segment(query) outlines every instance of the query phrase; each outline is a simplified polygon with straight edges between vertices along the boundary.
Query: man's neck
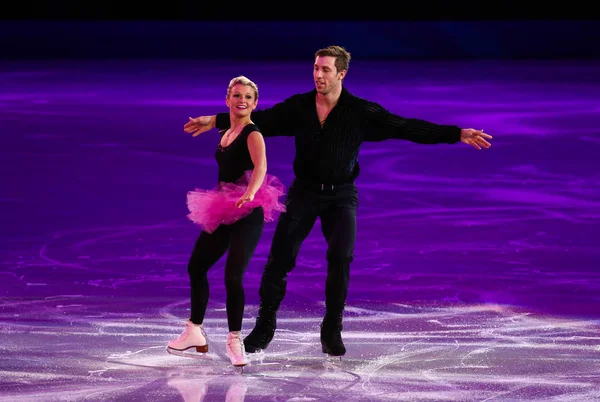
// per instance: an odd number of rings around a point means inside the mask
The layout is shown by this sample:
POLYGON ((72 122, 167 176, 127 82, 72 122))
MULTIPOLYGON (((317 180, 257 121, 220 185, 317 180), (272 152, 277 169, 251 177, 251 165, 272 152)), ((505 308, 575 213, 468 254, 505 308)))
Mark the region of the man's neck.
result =
POLYGON ((316 102, 325 106, 331 106, 335 105, 338 101, 341 95, 342 89, 342 87, 343 86, 339 85, 332 91, 326 94, 323 94, 317 93, 316 98, 316 102))

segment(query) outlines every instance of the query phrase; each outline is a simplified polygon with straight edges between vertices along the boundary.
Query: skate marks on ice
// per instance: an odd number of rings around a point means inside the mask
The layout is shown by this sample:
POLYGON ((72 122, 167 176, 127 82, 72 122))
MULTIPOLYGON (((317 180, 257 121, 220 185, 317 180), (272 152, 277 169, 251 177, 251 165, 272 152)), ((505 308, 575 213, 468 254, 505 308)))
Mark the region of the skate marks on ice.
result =
MULTIPOLYGON (((591 400, 600 396, 600 337, 597 324, 589 321, 532 315, 499 305, 457 305, 417 306, 381 304, 349 309, 343 334, 348 353, 340 359, 329 357, 320 352, 318 311, 303 312, 282 310, 275 338, 266 351, 249 355, 250 362, 242 375, 232 366, 225 353, 226 329, 222 318, 209 319, 205 324, 211 346, 208 353, 185 352, 179 356, 166 351, 166 343, 181 331, 181 322, 161 317, 138 320, 134 313, 144 302, 131 301, 119 317, 94 315, 93 310, 104 306, 86 306, 86 298, 47 298, 32 309, 22 303, 17 306, 3 305, 0 328, 5 340, 1 345, 2 389, 0 396, 14 401, 39 400, 174 400, 178 394, 186 400, 222 400, 226 395, 261 399, 276 395, 292 398, 300 396, 315 400, 338 398, 349 401, 403 399, 481 400, 488 399, 547 399, 559 398, 591 400), (63 320, 57 320, 56 307, 69 303, 71 310, 62 311, 63 320), (10 318, 21 311, 19 322, 10 318)), ((253 321, 247 318, 246 327, 253 321)))
POLYGON ((279 328, 300 327, 298 331, 278 331, 269 349, 251 364, 270 377, 277 378, 295 368, 305 387, 304 395, 314 390, 336 390, 332 397, 342 397, 346 400, 373 400, 386 399, 479 400, 499 398, 518 399, 535 399, 570 398, 588 400, 599 397, 600 376, 594 372, 600 367, 600 337, 597 325, 591 322, 549 317, 536 317, 498 305, 418 307, 399 305, 387 310, 365 308, 355 312, 357 316, 346 319, 343 338, 349 353, 340 359, 320 354, 318 323, 314 321, 306 331, 306 324, 290 317, 279 328))

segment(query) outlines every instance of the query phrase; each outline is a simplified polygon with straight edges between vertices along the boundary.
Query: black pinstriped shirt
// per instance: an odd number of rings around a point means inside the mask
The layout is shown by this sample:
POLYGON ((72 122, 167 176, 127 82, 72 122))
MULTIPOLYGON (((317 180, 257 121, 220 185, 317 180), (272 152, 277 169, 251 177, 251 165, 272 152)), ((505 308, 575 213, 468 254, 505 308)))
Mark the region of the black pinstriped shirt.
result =
MULTIPOLYGON (((390 112, 378 104, 353 95, 343 86, 341 95, 337 104, 328 115, 322 128, 318 118, 316 107, 316 89, 306 93, 294 95, 268 109, 254 111, 251 116, 252 121, 258 126, 264 137, 283 136, 295 137, 296 152, 293 166, 297 181, 318 185, 323 184, 335 185, 351 183, 358 177, 360 170, 358 159, 360 147, 363 142, 374 142, 389 139, 401 139, 423 144, 455 143, 459 141, 461 128, 453 125, 442 125, 411 118, 405 118, 390 112)), ((218 113, 215 126, 219 129, 229 129, 230 122, 229 113, 218 113)))

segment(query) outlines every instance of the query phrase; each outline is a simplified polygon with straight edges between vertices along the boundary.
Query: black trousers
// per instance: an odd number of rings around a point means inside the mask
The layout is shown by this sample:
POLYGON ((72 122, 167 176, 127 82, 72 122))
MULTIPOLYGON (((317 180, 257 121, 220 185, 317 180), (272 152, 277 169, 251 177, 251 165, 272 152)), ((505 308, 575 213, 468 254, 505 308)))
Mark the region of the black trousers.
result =
POLYGON ((245 295, 243 285, 244 274, 262 235, 264 224, 264 213, 261 206, 253 210, 250 215, 230 225, 220 225, 212 234, 202 231, 194 246, 188 265, 188 271, 191 288, 191 312, 190 321, 196 324, 203 323, 209 299, 209 283, 207 277, 208 270, 228 251, 224 272, 225 276, 226 302, 226 308, 229 331, 240 331, 242 327, 242 321, 245 304, 245 295))
POLYGON ((321 229, 327 244, 327 257, 328 266, 325 295, 326 309, 324 324, 328 322, 333 326, 341 326, 342 316, 346 301, 350 272, 350 264, 353 260, 356 235, 356 213, 358 204, 357 189, 354 183, 331 189, 305 185, 294 182, 288 192, 286 203, 287 211, 280 216, 272 242, 269 257, 262 276, 260 289, 261 307, 264 313, 277 312, 286 292, 287 275, 296 266, 296 259, 302 244, 312 229, 318 216, 321 221, 321 229))

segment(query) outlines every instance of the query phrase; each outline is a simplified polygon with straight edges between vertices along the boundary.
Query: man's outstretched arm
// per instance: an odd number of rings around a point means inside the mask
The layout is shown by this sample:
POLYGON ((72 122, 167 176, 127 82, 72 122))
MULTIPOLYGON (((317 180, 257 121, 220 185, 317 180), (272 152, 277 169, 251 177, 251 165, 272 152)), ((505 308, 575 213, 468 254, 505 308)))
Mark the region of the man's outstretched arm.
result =
MULTIPOLYGON (((285 136, 290 134, 287 129, 289 125, 293 125, 296 120, 303 117, 298 116, 298 111, 302 110, 299 106, 300 97, 297 94, 280 102, 267 109, 253 111, 251 115, 251 120, 259 127, 263 137, 285 136)), ((227 130, 230 126, 230 118, 229 113, 217 113, 219 114, 208 116, 202 116, 195 118, 190 117, 188 122, 184 126, 184 131, 195 136, 199 135, 216 127, 220 130, 227 130)))
POLYGON ((472 146, 477 149, 488 148, 492 145, 487 140, 493 137, 482 130, 477 130, 470 128, 462 128, 455 125, 448 125, 438 124, 419 119, 411 118, 406 118, 390 112, 378 104, 373 102, 367 102, 364 104, 366 132, 366 141, 381 141, 387 139, 403 139, 422 144, 437 144, 442 143, 453 144, 459 141, 472 146))

